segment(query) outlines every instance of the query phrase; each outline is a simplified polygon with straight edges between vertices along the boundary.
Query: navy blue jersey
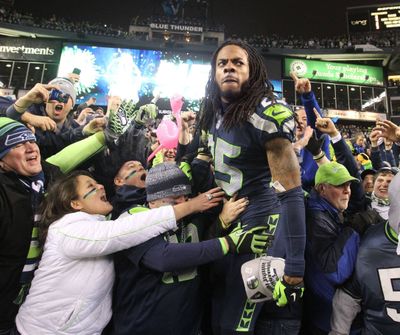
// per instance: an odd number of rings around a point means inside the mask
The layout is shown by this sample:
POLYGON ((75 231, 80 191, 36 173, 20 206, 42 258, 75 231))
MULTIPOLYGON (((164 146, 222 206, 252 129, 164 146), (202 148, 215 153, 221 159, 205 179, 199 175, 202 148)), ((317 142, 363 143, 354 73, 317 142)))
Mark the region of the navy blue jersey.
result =
POLYGON ((208 135, 208 144, 214 159, 215 175, 216 183, 224 190, 227 195, 231 196, 238 192, 238 197, 248 196, 250 203, 239 219, 250 226, 254 224, 254 218, 265 218, 270 214, 279 213, 279 204, 275 192, 270 186, 271 176, 267 159, 265 145, 268 140, 278 137, 287 138, 290 142, 294 140, 295 125, 294 114, 288 105, 284 101, 272 102, 264 99, 246 123, 235 126, 228 131, 222 125, 222 115, 218 116, 208 135))
MULTIPOLYGON (((222 114, 217 116, 216 121, 209 131, 208 138, 208 145, 214 159, 215 175, 216 183, 230 196, 238 193, 238 198, 248 196, 249 204, 238 220, 249 227, 266 225, 270 233, 275 234, 274 246, 268 250, 268 254, 286 258, 286 247, 288 243, 287 233, 288 229, 279 223, 280 217, 280 205, 274 189, 270 186, 271 176, 266 153, 266 142, 275 138, 285 138, 292 142, 295 134, 295 125, 294 114, 288 105, 282 101, 271 102, 264 98, 245 124, 235 126, 229 130, 224 129, 222 122, 222 114)), ((214 263, 212 269, 213 293, 212 325, 215 334, 252 333, 257 319, 263 305, 249 302, 244 289, 240 271, 241 265, 245 262, 255 257, 254 255, 228 255, 214 263)))
POLYGON ((346 285, 345 290, 354 297, 362 300, 362 308, 364 315, 364 319, 365 333, 373 335, 396 335, 400 334, 400 256, 397 255, 396 251, 398 240, 397 234, 392 230, 387 222, 371 227, 367 232, 360 246, 356 266, 355 275, 352 281, 346 285))

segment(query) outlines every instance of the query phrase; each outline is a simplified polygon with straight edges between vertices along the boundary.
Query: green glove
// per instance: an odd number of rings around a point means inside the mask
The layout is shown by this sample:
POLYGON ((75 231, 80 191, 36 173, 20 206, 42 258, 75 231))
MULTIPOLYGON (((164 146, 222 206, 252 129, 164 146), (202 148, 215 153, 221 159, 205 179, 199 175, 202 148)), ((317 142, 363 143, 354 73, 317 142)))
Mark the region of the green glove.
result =
POLYGON ((265 252, 266 248, 270 246, 273 238, 272 234, 266 234, 266 226, 261 226, 255 227, 246 231, 243 229, 246 228, 239 225, 228 235, 223 238, 228 242, 229 248, 229 252, 238 254, 243 253, 254 253, 256 254, 265 252))
POLYGON ((273 298, 276 302, 277 306, 282 307, 288 304, 292 304, 300 302, 303 296, 304 292, 304 283, 300 282, 299 284, 294 285, 288 284, 282 277, 276 284, 274 288, 273 294, 273 298))
POLYGON ((141 106, 136 112, 135 118, 134 119, 137 124, 143 125, 154 122, 158 114, 158 109, 156 105, 154 104, 148 104, 141 106))

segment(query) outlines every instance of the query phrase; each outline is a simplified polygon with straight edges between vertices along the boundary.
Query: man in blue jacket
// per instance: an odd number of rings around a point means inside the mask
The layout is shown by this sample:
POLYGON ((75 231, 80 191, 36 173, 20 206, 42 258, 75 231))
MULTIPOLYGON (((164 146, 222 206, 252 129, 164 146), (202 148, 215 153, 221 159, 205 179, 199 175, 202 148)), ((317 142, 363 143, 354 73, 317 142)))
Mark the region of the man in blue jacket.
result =
POLYGON ((357 178, 352 177, 347 169, 342 165, 336 162, 328 162, 318 168, 315 178, 315 189, 311 194, 307 204, 306 280, 306 304, 309 326, 308 334, 327 334, 330 329, 330 318, 332 311, 331 303, 337 286, 344 283, 351 275, 354 267, 359 245, 359 234, 352 228, 343 224, 343 213, 348 208, 351 192, 350 186, 352 182, 358 182, 357 178))

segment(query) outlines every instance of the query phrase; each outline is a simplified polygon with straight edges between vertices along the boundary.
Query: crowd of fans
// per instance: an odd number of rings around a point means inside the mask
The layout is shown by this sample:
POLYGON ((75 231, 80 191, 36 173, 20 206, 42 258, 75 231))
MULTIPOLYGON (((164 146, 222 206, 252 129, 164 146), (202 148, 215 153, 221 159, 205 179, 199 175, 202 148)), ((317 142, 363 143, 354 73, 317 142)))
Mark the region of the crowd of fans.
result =
MULTIPOLYGON (((291 329, 291 334, 328 335, 358 334, 376 328, 386 335, 398 334, 397 314, 400 302, 395 293, 399 276, 400 189, 399 158, 400 127, 389 121, 376 120, 374 126, 338 125, 322 114, 308 79, 292 76, 303 106, 294 113, 289 105, 275 98, 270 87, 266 87, 267 72, 262 58, 252 46, 241 41, 226 41, 216 52, 200 114, 183 110, 180 97, 171 98, 171 116, 159 115, 156 96, 151 103, 140 106, 110 95, 107 107, 97 106, 94 97, 76 107, 75 85, 80 75, 72 73, 66 78, 55 78, 47 84, 38 84, 16 100, 0 97, 0 292, 0 334, 180 334, 279 334, 284 329, 291 329)), ((30 18, 2 12, 3 17, 20 24, 30 18)))
MULTIPOLYGON (((76 95, 73 83, 79 80, 79 75, 71 74, 69 78, 56 78, 47 85, 38 84, 16 102, 3 98, 0 102, 0 175, 3 187, 18 188, 21 182, 32 194, 33 205, 28 212, 17 206, 9 217, 4 211, 2 225, 15 215, 22 222, 29 221, 28 216, 43 211, 39 225, 39 241, 44 250, 26 301, 21 305, 15 321, 20 334, 41 333, 45 329, 53 333, 56 328, 49 313, 58 318, 69 304, 75 304, 74 280, 92 285, 84 289, 89 298, 78 319, 62 324, 71 333, 92 333, 105 327, 110 320, 111 290, 113 282, 102 272, 113 273, 113 263, 104 263, 107 255, 117 252, 114 257, 117 279, 114 290, 113 318, 107 331, 118 334, 130 329, 126 317, 130 299, 139 299, 144 292, 136 292, 136 280, 126 281, 126 276, 140 276, 151 286, 149 271, 167 283, 171 278, 162 273, 218 260, 228 252, 261 253, 268 243, 268 237, 253 229, 244 232, 240 225, 229 233, 237 218, 249 204, 248 197, 234 198, 224 204, 219 216, 212 209, 221 201, 223 193, 214 187, 211 154, 205 146, 194 156, 188 149, 198 126, 195 113, 188 111, 182 112, 177 146, 167 147, 156 130, 173 121, 158 116, 157 99, 146 105, 138 106, 131 102, 124 102, 117 96, 109 97, 107 109, 97 106, 94 97, 74 109, 76 95), (208 240, 188 246, 185 242, 186 228, 178 225, 178 234, 173 221, 194 212, 210 210, 209 217, 218 216, 208 240), (44 191, 43 187, 60 173, 49 175, 48 164, 66 174, 79 167, 92 172, 76 171, 54 183, 41 207, 36 203, 44 191), (128 270, 125 263, 138 256, 144 270, 128 270), (61 98, 44 103, 55 88, 61 91, 61 98), (60 284, 61 279, 72 291, 48 289, 60 284), (95 221, 112 210, 113 221, 95 221), (95 323, 92 311, 102 309, 95 323), (177 238, 178 245, 169 250, 173 238, 177 238), (145 236, 153 236, 155 240, 147 244, 145 236), (104 245, 97 245, 94 240, 109 241, 104 245), (186 203, 187 195, 199 195, 186 203), (46 181, 39 163, 41 157, 46 181), (150 209, 140 214, 147 203, 150 209), (155 237, 166 232, 165 239, 155 237), (242 235, 250 241, 236 239, 242 235), (107 225, 115 225, 112 232, 107 225), (174 205, 171 211, 165 205, 174 205), (119 216, 128 209, 128 215, 119 216), (136 229, 129 230, 133 222, 136 229), (134 246, 126 252, 121 250, 134 246), (19 122, 29 125, 28 129, 19 122)), ((348 214, 343 224, 339 216, 329 217, 329 224, 337 226, 336 235, 328 237, 338 250, 334 257, 325 255, 326 242, 314 226, 307 236, 306 264, 316 268, 305 276, 307 287, 305 305, 304 334, 313 334, 313 330, 329 332, 329 315, 343 313, 339 307, 332 311, 335 287, 349 277, 355 264, 360 239, 370 227, 387 222, 389 206, 388 186, 399 169, 399 147, 392 140, 400 140, 400 128, 386 121, 376 128, 357 125, 335 125, 330 119, 321 116, 309 80, 294 77, 296 89, 306 109, 296 109, 296 135, 293 146, 301 168, 303 189, 311 192, 307 207, 307 225, 321 220, 317 214, 332 211, 348 214), (339 188, 347 200, 333 198, 323 185, 339 188), (364 182, 350 191, 350 182, 359 180, 361 174, 364 182), (362 210, 351 212, 361 199, 366 202, 362 210), (329 258, 328 264, 318 265, 325 256, 329 258), (336 177, 332 171, 341 171, 336 177), (331 283, 334 274, 336 283, 331 283)), ((26 256, 24 246, 15 251, 22 262, 7 273, 6 280, 14 280, 0 307, 4 312, 0 327, 10 327, 19 308, 12 302, 17 294, 21 303, 33 274, 34 267, 24 268, 20 283, 13 271, 18 272, 26 256), (6 303, 14 304, 12 310, 6 303)), ((204 334, 212 334, 207 325, 200 323, 201 305, 196 305, 197 296, 195 292, 191 303, 195 309, 187 311, 185 319, 170 306, 181 306, 180 300, 157 300, 157 306, 166 304, 162 311, 171 323, 172 316, 178 316, 179 334, 189 334, 191 330, 201 328, 204 334)), ((38 244, 31 245, 27 262, 33 264, 39 259, 38 244)), ((289 288, 301 298, 305 287, 282 282, 283 292, 289 288)), ((135 322, 143 322, 142 310, 135 307, 128 311, 135 322)), ((281 300, 273 291, 279 307, 291 304, 291 312, 298 301, 281 300)), ((150 322, 146 324, 154 335, 162 329, 158 323, 150 322)), ((31 231, 32 225, 25 225, 20 232, 31 231)), ((152 308, 145 314, 154 317, 152 308)), ((333 321, 334 330, 342 327, 333 321)), ((188 290, 181 299, 188 300, 188 290)), ((183 273, 192 281, 191 273, 183 273)))
MULTIPOLYGON (((246 37, 233 35, 232 38, 242 38, 250 44, 258 48, 279 48, 302 49, 351 49, 358 45, 369 45, 381 48, 397 48, 400 44, 400 30, 394 30, 392 31, 387 31, 353 34, 350 37, 346 35, 325 37, 317 36, 309 37, 293 35, 283 36, 274 33, 266 35, 259 34, 246 37)), ((144 39, 148 38, 147 34, 130 34, 124 27, 114 27, 110 24, 99 23, 86 21, 75 21, 66 17, 57 17, 54 15, 49 18, 38 18, 29 13, 23 14, 11 9, 0 8, 0 22, 19 24, 53 30, 72 32, 83 34, 89 34, 119 38, 138 39, 144 39)), ((130 24, 148 26, 152 23, 162 23, 177 24, 195 26, 201 26, 206 31, 215 31, 224 32, 224 24, 214 25, 207 24, 204 19, 186 17, 153 15, 147 18, 135 17, 130 24)))
POLYGON ((400 30, 392 31, 375 32, 359 34, 352 34, 350 38, 346 35, 329 37, 305 37, 293 35, 284 37, 277 34, 263 35, 256 35, 245 38, 251 44, 258 48, 279 48, 302 49, 346 49, 353 48, 357 45, 368 45, 375 46, 379 48, 397 48, 400 44, 400 30))
POLYGON ((22 25, 39 28, 83 34, 90 34, 100 36, 105 36, 119 38, 131 38, 127 30, 121 27, 114 27, 110 24, 99 23, 86 21, 76 21, 67 17, 58 17, 54 14, 49 18, 43 18, 35 17, 30 13, 22 14, 14 10, 7 10, 1 7, 0 12, 0 22, 22 25))

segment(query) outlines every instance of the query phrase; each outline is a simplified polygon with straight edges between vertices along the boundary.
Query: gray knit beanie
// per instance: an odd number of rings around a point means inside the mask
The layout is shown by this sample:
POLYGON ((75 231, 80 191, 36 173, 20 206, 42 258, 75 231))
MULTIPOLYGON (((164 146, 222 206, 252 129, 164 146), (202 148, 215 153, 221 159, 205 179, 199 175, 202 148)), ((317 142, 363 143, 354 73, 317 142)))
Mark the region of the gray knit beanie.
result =
POLYGON ((177 165, 173 163, 162 163, 157 165, 150 169, 147 175, 146 180, 146 185, 147 201, 151 201, 173 196, 187 195, 191 193, 191 185, 189 180, 187 177, 177 165))

